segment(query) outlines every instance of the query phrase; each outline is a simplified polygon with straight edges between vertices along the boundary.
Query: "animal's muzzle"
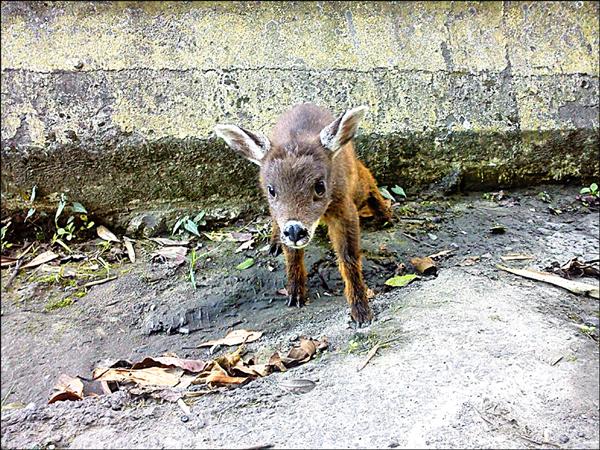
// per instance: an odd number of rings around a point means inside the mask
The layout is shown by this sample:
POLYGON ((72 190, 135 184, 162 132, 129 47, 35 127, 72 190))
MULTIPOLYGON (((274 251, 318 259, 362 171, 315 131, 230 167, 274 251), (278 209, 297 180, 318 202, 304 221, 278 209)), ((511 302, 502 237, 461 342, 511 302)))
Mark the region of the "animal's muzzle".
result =
POLYGON ((291 247, 296 248, 301 248, 308 244, 312 236, 309 229, 302 224, 301 222, 293 220, 289 220, 285 225, 282 232, 282 239, 283 243, 291 247))

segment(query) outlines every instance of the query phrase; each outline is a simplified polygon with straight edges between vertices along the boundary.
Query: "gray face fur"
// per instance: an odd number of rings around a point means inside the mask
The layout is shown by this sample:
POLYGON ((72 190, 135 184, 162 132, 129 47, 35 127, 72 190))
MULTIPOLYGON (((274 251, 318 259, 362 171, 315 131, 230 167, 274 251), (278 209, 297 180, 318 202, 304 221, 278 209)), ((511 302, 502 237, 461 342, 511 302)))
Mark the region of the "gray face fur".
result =
MULTIPOLYGON (((332 200, 333 185, 332 169, 336 156, 355 135, 359 123, 367 109, 364 105, 345 112, 332 122, 322 128, 298 128, 298 123, 286 123, 284 130, 285 139, 279 139, 280 145, 273 145, 270 140, 261 134, 248 131, 234 125, 217 125, 214 130, 218 136, 224 139, 231 148, 261 167, 260 174, 262 188, 269 203, 272 216, 279 226, 281 243, 293 248, 303 248, 310 242, 320 219, 324 214, 332 200)), ((301 122, 310 116, 299 117, 301 122)))
POLYGON ((293 152, 275 148, 265 158, 261 167, 261 184, 267 197, 272 215, 277 222, 281 231, 280 238, 281 242, 292 248, 302 248, 310 242, 321 217, 325 212, 331 200, 331 174, 332 154, 316 142, 312 145, 299 146, 293 152), (306 231, 306 236, 302 239, 295 242, 285 234, 287 227, 296 223, 306 231))

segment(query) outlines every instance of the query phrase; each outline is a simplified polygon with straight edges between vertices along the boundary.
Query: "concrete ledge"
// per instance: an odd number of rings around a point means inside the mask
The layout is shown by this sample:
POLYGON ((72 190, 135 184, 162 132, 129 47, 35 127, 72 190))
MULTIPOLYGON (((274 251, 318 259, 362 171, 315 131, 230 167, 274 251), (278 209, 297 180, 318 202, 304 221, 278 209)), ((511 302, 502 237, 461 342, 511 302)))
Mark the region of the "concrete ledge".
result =
POLYGON ((2 213, 21 207, 17 193, 37 185, 41 195, 63 191, 103 215, 170 203, 253 208, 259 203, 255 167, 230 153, 212 134, 214 124, 225 121, 243 124, 247 128, 267 131, 280 113, 295 103, 311 101, 338 111, 363 103, 371 107, 358 137, 359 152, 382 184, 398 183, 410 190, 435 182, 458 171, 468 189, 598 177, 598 2, 514 3, 490 2, 421 3, 319 2, 278 3, 194 2, 78 2, 2 2, 2 213))

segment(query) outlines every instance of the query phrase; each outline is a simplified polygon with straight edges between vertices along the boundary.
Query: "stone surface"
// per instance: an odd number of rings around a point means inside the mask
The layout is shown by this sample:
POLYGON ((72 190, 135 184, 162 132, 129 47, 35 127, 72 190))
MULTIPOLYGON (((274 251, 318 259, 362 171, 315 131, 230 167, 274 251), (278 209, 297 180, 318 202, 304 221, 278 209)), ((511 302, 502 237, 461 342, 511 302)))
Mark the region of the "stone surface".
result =
POLYGON ((255 167, 233 154, 215 139, 212 129, 217 122, 232 122, 267 132, 279 114, 294 104, 310 100, 338 112, 360 103, 371 108, 360 131, 358 150, 381 184, 401 184, 409 191, 438 181, 460 168, 464 189, 529 184, 547 180, 591 179, 598 176, 598 2, 393 3, 339 2, 286 3, 78 2, 2 2, 2 205, 5 212, 23 208, 19 194, 37 184, 40 200, 52 192, 65 192, 103 216, 162 205, 192 202, 200 207, 255 208, 260 204, 255 167))

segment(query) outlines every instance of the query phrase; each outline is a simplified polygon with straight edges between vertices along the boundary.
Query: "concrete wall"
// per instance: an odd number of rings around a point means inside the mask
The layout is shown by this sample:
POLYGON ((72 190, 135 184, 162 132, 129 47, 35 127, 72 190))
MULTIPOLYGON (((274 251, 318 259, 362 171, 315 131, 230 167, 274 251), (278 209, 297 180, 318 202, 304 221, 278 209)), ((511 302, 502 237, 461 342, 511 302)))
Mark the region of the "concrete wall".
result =
POLYGON ((599 4, 595 2, 240 2, 10 2, 2 2, 1 102, 2 204, 5 211, 19 207, 18 193, 37 185, 41 196, 60 190, 100 213, 178 204, 217 205, 226 208, 257 204, 256 168, 227 150, 211 133, 215 122, 232 122, 267 132, 279 114, 294 103, 311 101, 338 111, 363 103, 371 106, 358 139, 360 156, 371 166, 381 184, 400 184, 410 191, 458 174, 467 188, 598 177, 599 4))

